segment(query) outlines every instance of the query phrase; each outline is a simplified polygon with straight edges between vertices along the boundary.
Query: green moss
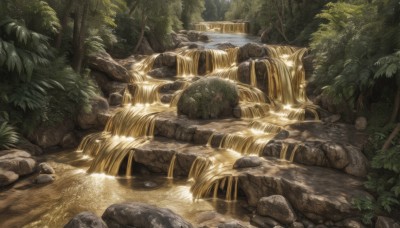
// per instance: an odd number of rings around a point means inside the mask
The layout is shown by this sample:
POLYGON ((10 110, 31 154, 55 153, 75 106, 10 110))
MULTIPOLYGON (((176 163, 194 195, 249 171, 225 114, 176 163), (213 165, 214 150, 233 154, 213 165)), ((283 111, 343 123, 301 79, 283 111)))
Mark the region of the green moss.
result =
POLYGON ((204 119, 217 118, 227 116, 231 116, 233 108, 238 104, 239 99, 238 90, 236 85, 226 80, 214 77, 211 77, 202 79, 194 83, 184 91, 178 103, 178 113, 187 115, 191 118, 199 118, 204 119))

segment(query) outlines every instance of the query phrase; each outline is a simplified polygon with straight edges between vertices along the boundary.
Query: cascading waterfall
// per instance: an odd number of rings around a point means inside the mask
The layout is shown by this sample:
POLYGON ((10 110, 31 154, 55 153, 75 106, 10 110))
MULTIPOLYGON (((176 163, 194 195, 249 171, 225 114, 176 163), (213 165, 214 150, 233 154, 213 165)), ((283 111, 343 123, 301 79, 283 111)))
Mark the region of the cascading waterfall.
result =
POLYGON ((243 23, 238 22, 238 23, 226 21, 222 21, 218 22, 201 22, 194 25, 195 29, 195 30, 199 31, 210 32, 231 33, 247 33, 248 31, 248 23, 243 22, 243 23))
MULTIPOLYGON (((141 60, 132 66, 130 85, 124 94, 123 107, 116 111, 109 120, 103 132, 90 135, 83 139, 78 150, 94 158, 88 171, 116 175, 121 174, 121 169, 124 165, 126 176, 130 176, 135 157, 135 149, 151 141, 154 135, 155 123, 158 114, 167 111, 176 111, 176 106, 182 93, 190 84, 194 76, 198 76, 200 71, 204 73, 204 77, 217 76, 234 82, 239 90, 241 119, 248 122, 248 130, 230 133, 224 135, 215 153, 202 157, 198 157, 192 164, 188 178, 194 183, 191 188, 194 198, 209 197, 216 197, 223 192, 226 200, 236 200, 238 196, 238 183, 239 179, 232 167, 236 160, 244 156, 258 156, 264 149, 270 140, 288 124, 297 122, 305 119, 306 111, 313 114, 318 119, 316 107, 309 103, 305 95, 305 75, 301 59, 307 50, 293 47, 275 46, 267 46, 269 57, 261 60, 250 60, 249 84, 241 83, 238 77, 238 66, 237 62, 238 48, 231 48, 224 50, 210 50, 184 49, 177 52, 177 78, 182 81, 181 86, 173 95, 169 105, 161 104, 159 91, 168 81, 151 78, 147 73, 152 69, 154 62, 158 55, 153 55, 141 60), (267 67, 266 80, 267 95, 258 88, 256 66, 260 62, 267 67)), ((239 32, 244 31, 242 25, 216 24, 198 24, 198 29, 232 31, 239 32)), ((279 158, 293 162, 299 147, 295 146, 288 154, 289 145, 283 145, 279 158)), ((174 154, 171 159, 167 176, 173 179, 176 161, 178 154, 174 154)), ((208 140, 207 146, 211 147, 213 135, 208 140)))

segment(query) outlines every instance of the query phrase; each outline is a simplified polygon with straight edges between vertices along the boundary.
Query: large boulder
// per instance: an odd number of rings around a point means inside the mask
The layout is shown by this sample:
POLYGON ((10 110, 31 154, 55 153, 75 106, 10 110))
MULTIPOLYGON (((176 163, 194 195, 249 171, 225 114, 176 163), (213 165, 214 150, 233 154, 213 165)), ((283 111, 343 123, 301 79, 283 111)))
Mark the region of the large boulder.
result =
POLYGON ((60 145, 65 135, 73 130, 75 126, 75 123, 71 120, 66 119, 60 123, 56 124, 52 126, 49 126, 46 124, 41 125, 40 127, 36 129, 33 133, 29 135, 29 139, 34 143, 44 149, 60 145))
POLYGON ((163 67, 161 66, 170 67, 176 68, 177 60, 177 54, 172 52, 166 52, 157 56, 154 62, 154 68, 163 67))
POLYGON ((97 55, 89 58, 89 66, 91 69, 105 73, 110 79, 118 81, 127 82, 129 81, 129 73, 126 68, 122 66, 118 63, 107 53, 102 53, 97 55))
POLYGON ((239 159, 234 163, 233 168, 236 169, 244 168, 255 167, 260 166, 262 162, 262 158, 261 158, 257 156, 246 156, 248 157, 243 157, 239 159))
POLYGON ((266 216, 270 217, 282 223, 283 224, 291 224, 296 220, 296 216, 291 206, 287 200, 286 199, 286 198, 280 195, 273 195, 268 197, 264 197, 259 200, 257 204, 257 212, 259 215, 266 216))
POLYGON ((69 221, 64 227, 65 228, 106 228, 108 227, 103 220, 93 213, 91 212, 81 212, 69 221))
POLYGON ((14 182, 21 176, 27 175, 33 173, 36 169, 37 164, 35 159, 27 152, 21 150, 14 149, 8 150, 0 151, 0 186, 4 186, 10 184, 14 182))
POLYGON ((108 207, 102 216, 103 220, 107 223, 108 227, 113 228, 131 227, 152 228, 173 228, 177 227, 182 228, 190 228, 193 226, 186 221, 180 216, 168 209, 160 208, 142 203, 132 202, 134 203, 115 204, 108 207))
POLYGON ((86 112, 82 110, 79 114, 77 119, 80 128, 85 129, 95 128, 99 128, 103 127, 103 123, 99 119, 99 115, 103 113, 107 113, 109 109, 109 105, 106 99, 103 98, 99 96, 98 96, 91 98, 91 103, 92 107, 90 112, 86 112))
POLYGON ((91 73, 91 77, 95 80, 99 88, 103 93, 106 97, 113 93, 118 93, 122 95, 127 87, 128 85, 129 84, 124 82, 114 81, 110 80, 104 73, 96 71, 92 71, 91 73))
POLYGON ((140 47, 139 45, 138 52, 139 54, 148 55, 154 54, 154 51, 151 46, 147 39, 144 37, 142 41, 140 47))
POLYGON ((229 81, 214 77, 210 77, 204 79, 198 80, 186 89, 181 96, 178 102, 178 113, 187 115, 190 118, 195 118, 210 119, 229 116, 233 116, 233 108, 238 105, 239 99, 239 94, 237 86, 229 81))
POLYGON ((263 46, 256 43, 249 43, 239 48, 238 55, 238 61, 241 62, 242 62, 251 58, 259 58, 264 56, 267 54, 266 50, 263 46))

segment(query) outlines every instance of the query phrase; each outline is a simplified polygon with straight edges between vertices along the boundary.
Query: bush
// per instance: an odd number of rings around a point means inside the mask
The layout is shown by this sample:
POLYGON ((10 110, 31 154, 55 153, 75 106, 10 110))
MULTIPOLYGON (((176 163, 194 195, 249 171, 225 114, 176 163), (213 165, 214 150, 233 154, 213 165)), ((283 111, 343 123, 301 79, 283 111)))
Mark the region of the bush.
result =
POLYGON ((19 138, 17 133, 16 133, 14 128, 9 125, 8 124, 7 122, 4 122, 0 123, 0 150, 3 149, 8 149, 14 147, 17 142, 19 138))
POLYGON ((206 119, 223 117, 228 116, 232 116, 234 107, 238 105, 239 100, 238 89, 236 85, 226 80, 214 77, 202 79, 194 83, 183 92, 178 102, 178 113, 187 115, 191 118, 199 118, 206 119))

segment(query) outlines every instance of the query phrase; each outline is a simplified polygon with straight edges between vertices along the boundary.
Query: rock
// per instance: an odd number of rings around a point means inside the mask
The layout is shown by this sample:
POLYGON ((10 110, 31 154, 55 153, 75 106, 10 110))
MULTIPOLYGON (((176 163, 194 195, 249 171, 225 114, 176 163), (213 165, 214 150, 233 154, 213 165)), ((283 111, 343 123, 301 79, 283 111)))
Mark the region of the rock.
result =
POLYGON ((176 76, 177 75, 176 68, 164 67, 160 67, 162 68, 157 68, 152 70, 148 72, 148 76, 149 75, 156 78, 171 78, 176 76))
POLYGON ((291 228, 304 228, 304 225, 300 222, 295 222, 291 224, 290 227, 291 228))
POLYGON ((69 132, 63 137, 61 143, 61 147, 65 149, 69 149, 77 147, 79 145, 79 141, 77 137, 73 132, 69 132))
POLYGON ((34 182, 37 184, 45 184, 50 183, 54 181, 54 177, 52 175, 48 174, 40 174, 35 178, 34 182))
POLYGON ((53 126, 48 126, 47 124, 43 124, 33 132, 33 133, 29 135, 29 139, 36 144, 42 148, 49 148, 55 146, 60 145, 64 136, 69 132, 73 130, 75 126, 75 124, 72 120, 66 119, 64 121, 53 126))
POLYGON ((349 158, 349 165, 346 166, 345 171, 346 173, 359 177, 365 177, 367 174, 368 164, 368 160, 358 147, 350 146, 346 146, 347 153, 349 158))
POLYGON ((178 113, 187 115, 190 118, 194 118, 211 119, 230 116, 233 116, 233 109, 238 105, 239 99, 239 94, 237 86, 229 81, 214 77, 209 77, 202 79, 195 82, 186 89, 182 94, 178 102, 178 113))
POLYGON ((339 121, 341 119, 341 115, 337 114, 336 115, 332 115, 328 117, 323 119, 324 122, 334 123, 339 121))
POLYGON ((347 152, 341 145, 333 143, 324 143, 323 145, 322 143, 322 148, 325 152, 326 157, 328 158, 329 162, 334 168, 338 169, 342 169, 348 165, 349 163, 347 152))
POLYGON ((259 215, 254 215, 251 219, 251 224, 256 226, 258 227, 265 228, 263 227, 268 228, 277 226, 281 225, 278 222, 273 219, 268 217, 264 217, 259 215))
POLYGON ((36 169, 36 161, 30 154, 25 151, 14 149, 10 150, 6 150, 0 151, 0 169, 13 172, 19 175, 20 176, 27 175, 33 173, 36 169))
POLYGON ((341 226, 345 227, 346 228, 365 228, 365 227, 361 222, 356 219, 347 219, 341 222, 341 226))
POLYGON ((19 176, 19 175, 11 171, 5 171, 7 170, 0 169, 0 187, 8 185, 18 180, 19 176))
POLYGON ((375 228, 400 228, 400 223, 391 218, 386 217, 382 216, 378 216, 377 220, 375 224, 375 228))
POLYGON ((261 165, 261 160, 263 159, 257 156, 246 156, 248 157, 243 157, 239 159, 234 163, 233 168, 236 169, 243 168, 256 167, 261 165))
POLYGON ((39 167, 39 172, 42 174, 55 174, 55 170, 47 163, 41 163, 37 166, 39 167))
POLYGON ((90 112, 86 113, 82 110, 79 114, 77 119, 78 121, 79 127, 83 129, 98 128, 102 127, 98 118, 99 113, 104 113, 108 111, 109 110, 109 106, 107 100, 99 96, 98 96, 91 98, 91 102, 92 108, 90 112))
POLYGON ((110 93, 109 100, 109 104, 112 106, 117 106, 121 105, 123 100, 123 96, 119 93, 112 93, 111 95, 110 93))
POLYGON ((91 76, 96 82, 98 86, 101 90, 103 92, 104 96, 108 96, 113 93, 119 93, 122 95, 128 85, 128 84, 123 82, 111 81, 104 73, 95 71, 91 71, 91 76))
POLYGON ((182 34, 171 33, 172 42, 173 42, 175 47, 178 47, 181 43, 185 43, 190 42, 187 36, 188 35, 182 34))
POLYGON ((228 42, 222 42, 224 43, 220 43, 216 44, 217 48, 217 49, 224 50, 231 48, 235 48, 236 46, 228 42))
POLYGON ((100 126, 105 126, 111 117, 113 115, 109 112, 105 113, 99 113, 97 117, 98 119, 98 120, 100 126))
POLYGON ((110 228, 125 227, 132 227, 151 228, 155 227, 160 228, 170 228, 174 227, 185 228, 189 228, 194 227, 180 216, 168 209, 160 208, 142 203, 135 203, 114 204, 107 208, 102 217, 102 218, 110 228))
POLYGON ((367 119, 364 117, 358 117, 355 122, 355 128, 358 130, 365 130, 367 127, 367 119))
POLYGON ((203 33, 201 33, 198 38, 199 41, 204 42, 208 42, 209 40, 209 39, 208 35, 207 35, 203 33))
POLYGON ((250 84, 250 62, 248 61, 247 61, 240 63, 238 66, 238 77, 239 81, 243 83, 250 84))
POLYGON ((102 53, 95 56, 91 56, 88 61, 89 66, 91 69, 105 73, 111 80, 114 80, 124 82, 128 82, 129 80, 129 74, 128 70, 115 61, 108 53, 102 53))
POLYGON ((189 40, 189 41, 194 42, 200 41, 205 42, 207 42, 209 39, 209 37, 205 34, 201 32, 192 30, 188 30, 190 31, 187 31, 187 36, 189 40))
POLYGON ((64 227, 65 228, 107 228, 107 226, 103 220, 93 213, 91 212, 81 212, 69 221, 64 227))
POLYGON ((166 52, 157 56, 154 62, 154 68, 165 67, 169 67, 176 68, 177 60, 177 54, 173 52, 166 52))
POLYGON ((27 152, 31 154, 32 155, 41 155, 43 152, 43 150, 38 146, 34 144, 33 144, 27 139, 21 136, 20 136, 19 140, 16 145, 16 148, 18 148, 27 152))
POLYGON ((146 38, 144 37, 140 46, 139 45, 138 53, 144 55, 149 55, 154 54, 154 51, 146 38))
POLYGON ((259 215, 266 216, 270 217, 284 224, 291 224, 296 220, 296 216, 290 204, 286 199, 286 198, 280 195, 272 195, 274 196, 264 197, 259 200, 257 204, 257 212, 259 215))
POLYGON ((256 43, 249 43, 239 48, 238 55, 238 62, 242 62, 251 58, 257 58, 262 57, 266 55, 266 51, 264 47, 263 46, 256 43))
POLYGON ((237 222, 230 222, 228 223, 223 223, 218 225, 218 228, 244 228, 246 227, 237 222))

